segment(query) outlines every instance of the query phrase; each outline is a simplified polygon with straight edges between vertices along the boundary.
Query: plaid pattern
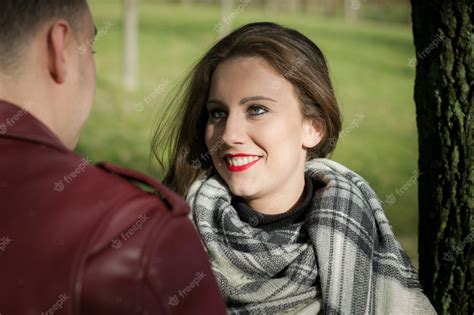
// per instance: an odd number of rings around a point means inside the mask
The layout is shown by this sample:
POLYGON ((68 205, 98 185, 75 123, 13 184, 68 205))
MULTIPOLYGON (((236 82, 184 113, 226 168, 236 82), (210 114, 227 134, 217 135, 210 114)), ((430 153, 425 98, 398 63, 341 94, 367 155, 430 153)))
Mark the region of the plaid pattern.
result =
POLYGON ((333 161, 326 159, 315 159, 307 162, 305 171, 314 182, 323 182, 325 187, 315 192, 303 223, 296 223, 282 229, 268 233, 241 221, 236 211, 231 204, 231 194, 224 182, 218 176, 197 180, 191 187, 187 199, 192 208, 191 217, 201 236, 210 258, 211 264, 231 314, 268 314, 275 313, 298 314, 316 314, 320 312, 327 314, 436 314, 430 302, 422 292, 415 269, 392 232, 379 200, 366 181, 356 173, 333 161))

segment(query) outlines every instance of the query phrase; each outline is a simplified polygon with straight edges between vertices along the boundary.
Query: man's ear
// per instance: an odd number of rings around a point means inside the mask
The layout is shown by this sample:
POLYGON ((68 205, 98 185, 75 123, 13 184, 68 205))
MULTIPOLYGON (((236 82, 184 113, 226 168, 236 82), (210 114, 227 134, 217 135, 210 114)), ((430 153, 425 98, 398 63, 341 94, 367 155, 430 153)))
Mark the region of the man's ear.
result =
POLYGON ((305 118, 303 122, 303 128, 302 143, 304 147, 308 148, 312 148, 316 146, 322 139, 324 135, 322 124, 317 121, 315 120, 317 119, 311 119, 305 118))
POLYGON ((67 75, 67 56, 66 49, 71 32, 71 28, 68 22, 64 20, 59 20, 50 26, 48 33, 48 65, 51 76, 56 83, 60 84, 64 83, 67 75))

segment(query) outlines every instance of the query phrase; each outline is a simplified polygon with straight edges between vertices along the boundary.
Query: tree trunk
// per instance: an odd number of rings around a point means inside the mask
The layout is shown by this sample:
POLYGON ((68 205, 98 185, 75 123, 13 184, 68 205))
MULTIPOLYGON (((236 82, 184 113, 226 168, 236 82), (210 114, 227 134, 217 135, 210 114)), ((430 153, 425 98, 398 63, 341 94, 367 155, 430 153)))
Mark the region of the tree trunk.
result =
POLYGON ((130 90, 134 90, 137 85, 138 59, 138 19, 137 14, 138 0, 124 0, 124 44, 123 73, 123 82, 126 89, 130 90))
POLYGON ((298 12, 301 6, 300 0, 288 0, 287 3, 287 8, 288 12, 293 13, 294 13, 298 12))
POLYGON ((265 3, 265 9, 268 11, 278 11, 280 7, 280 0, 266 0, 265 3))
POLYGON ((235 18, 232 13, 234 5, 234 0, 220 0, 221 2, 221 19, 218 30, 219 34, 219 37, 223 37, 228 34, 232 26, 233 19, 235 18))
MULTIPOLYGON (((439 314, 474 314, 474 286, 473 279, 474 259, 473 255, 474 225, 473 210, 474 206, 473 131, 473 84, 474 66, 472 58, 473 52, 473 0, 411 0, 414 38, 417 53, 416 67, 415 95, 419 145, 419 242, 420 280, 428 296, 437 310, 439 314)), ((415 58, 410 63, 415 66, 415 58)))
POLYGON ((357 22, 358 18, 358 13, 361 7, 361 1, 363 0, 344 0, 344 17, 346 21, 346 22, 353 23, 357 22))
POLYGON ((345 1, 343 0, 325 0, 321 2, 324 7, 324 11, 326 16, 331 17, 337 16, 338 14, 338 12, 341 7, 341 1, 345 1))
POLYGON ((304 13, 312 14, 316 13, 320 14, 322 11, 321 0, 303 0, 303 5, 302 3, 304 13))

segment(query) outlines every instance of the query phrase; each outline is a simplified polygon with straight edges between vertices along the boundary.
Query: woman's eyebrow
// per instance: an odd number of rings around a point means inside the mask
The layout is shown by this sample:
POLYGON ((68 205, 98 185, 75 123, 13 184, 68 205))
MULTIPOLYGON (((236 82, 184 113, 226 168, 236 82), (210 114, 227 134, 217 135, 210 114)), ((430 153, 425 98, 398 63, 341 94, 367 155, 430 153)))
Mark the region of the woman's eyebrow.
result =
MULTIPOLYGON (((276 102, 275 100, 268 97, 260 96, 252 96, 250 97, 246 97, 242 99, 241 100, 239 103, 241 105, 251 101, 266 100, 274 102, 276 102)), ((214 104, 220 105, 225 107, 227 106, 225 103, 225 102, 215 99, 210 99, 207 101, 207 105, 214 104)))
POLYGON ((240 102, 240 104, 245 104, 247 102, 251 101, 266 100, 274 102, 276 102, 276 101, 268 97, 260 96, 251 96, 253 97, 249 97, 243 98, 240 102))
POLYGON ((215 99, 210 99, 207 101, 207 105, 214 104, 226 107, 227 105, 222 101, 215 99))

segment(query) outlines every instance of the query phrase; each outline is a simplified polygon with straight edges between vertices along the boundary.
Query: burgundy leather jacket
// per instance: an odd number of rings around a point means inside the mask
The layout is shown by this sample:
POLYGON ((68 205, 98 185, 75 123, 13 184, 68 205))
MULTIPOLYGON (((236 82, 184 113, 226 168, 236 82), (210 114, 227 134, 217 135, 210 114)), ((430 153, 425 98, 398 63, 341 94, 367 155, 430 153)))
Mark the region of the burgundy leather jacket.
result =
POLYGON ((56 314, 105 314, 109 315, 134 314, 226 314, 225 306, 198 235, 186 216, 188 208, 184 201, 161 184, 144 175, 105 163, 97 167, 67 149, 47 127, 19 107, 0 101, 0 315, 56 314), (148 186, 158 194, 147 193, 128 182, 134 181, 148 186))

